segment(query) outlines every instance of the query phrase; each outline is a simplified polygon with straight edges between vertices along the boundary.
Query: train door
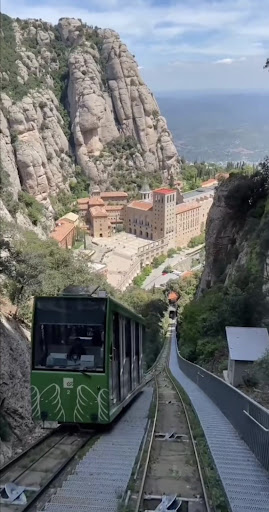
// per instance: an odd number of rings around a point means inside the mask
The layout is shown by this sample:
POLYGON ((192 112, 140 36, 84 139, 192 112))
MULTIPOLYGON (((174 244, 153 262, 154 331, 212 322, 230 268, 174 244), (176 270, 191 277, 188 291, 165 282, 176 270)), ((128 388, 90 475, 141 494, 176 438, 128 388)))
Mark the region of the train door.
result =
POLYGON ((120 381, 121 377, 120 356, 120 342, 119 321, 119 317, 118 313, 113 313, 112 326, 112 332, 111 353, 111 357, 110 355, 111 363, 112 387, 111 391, 112 401, 113 404, 121 402, 121 390, 120 381))
POLYGON ((126 390, 127 394, 131 392, 132 388, 132 347, 131 326, 131 320, 127 318, 125 318, 125 374, 126 390))

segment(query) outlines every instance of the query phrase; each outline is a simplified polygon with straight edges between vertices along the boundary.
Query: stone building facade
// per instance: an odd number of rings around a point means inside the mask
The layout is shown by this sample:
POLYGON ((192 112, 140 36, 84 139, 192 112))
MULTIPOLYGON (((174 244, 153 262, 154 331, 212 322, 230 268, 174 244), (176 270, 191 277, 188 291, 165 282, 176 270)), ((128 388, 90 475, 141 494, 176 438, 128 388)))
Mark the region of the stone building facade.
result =
POLYGON ((123 221, 124 205, 126 205, 128 196, 125 192, 105 192, 101 193, 99 188, 95 186, 91 197, 78 199, 77 203, 78 205, 80 217, 84 225, 88 230, 91 236, 96 237, 109 237, 116 231, 118 226, 123 225, 123 221))
POLYGON ((155 190, 147 195, 147 200, 144 199, 145 195, 142 190, 142 200, 138 201, 133 201, 125 207, 124 220, 124 225, 125 231, 139 237, 154 241, 158 240, 165 239, 168 244, 168 248, 173 247, 182 247, 187 245, 192 238, 200 234, 204 229, 208 213, 213 201, 214 190, 207 191, 207 194, 203 193, 195 195, 195 190, 191 201, 185 199, 178 189, 159 188, 155 190))
POLYGON ((118 226, 122 226, 126 232, 150 241, 166 240, 162 247, 169 248, 186 246, 192 238, 198 235, 204 230, 208 213, 213 201, 214 188, 203 188, 185 194, 181 193, 179 188, 173 189, 163 187, 152 191, 144 184, 141 191, 141 200, 137 200, 127 203, 128 195, 124 192, 100 192, 98 186, 94 189, 90 198, 83 198, 78 200, 80 216, 92 237, 110 237, 117 231, 118 226))

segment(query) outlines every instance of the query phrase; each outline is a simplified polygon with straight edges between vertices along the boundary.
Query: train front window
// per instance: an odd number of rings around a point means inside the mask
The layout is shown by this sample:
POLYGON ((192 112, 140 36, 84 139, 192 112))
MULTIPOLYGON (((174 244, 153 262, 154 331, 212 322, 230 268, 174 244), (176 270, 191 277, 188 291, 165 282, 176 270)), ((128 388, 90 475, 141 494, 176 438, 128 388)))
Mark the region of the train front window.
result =
POLYGON ((68 299, 64 298, 50 299, 45 298, 37 300, 35 315, 34 338, 34 367, 37 369, 49 369, 71 371, 79 371, 100 372, 104 372, 105 350, 105 302, 98 301, 100 307, 96 308, 93 301, 68 299))

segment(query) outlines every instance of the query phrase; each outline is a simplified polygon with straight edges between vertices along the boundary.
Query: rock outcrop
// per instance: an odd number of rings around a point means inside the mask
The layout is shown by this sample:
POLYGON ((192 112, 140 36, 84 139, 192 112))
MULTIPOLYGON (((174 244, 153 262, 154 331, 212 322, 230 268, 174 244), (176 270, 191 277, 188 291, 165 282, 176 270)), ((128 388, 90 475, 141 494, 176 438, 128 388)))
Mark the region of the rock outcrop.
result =
POLYGON ((63 121, 57 109, 58 102, 53 92, 49 90, 44 92, 34 91, 27 96, 23 97, 21 101, 14 103, 6 94, 2 93, 2 117, 1 152, 2 166, 8 172, 15 194, 23 187, 39 201, 49 206, 49 194, 53 195, 62 190, 68 190, 67 180, 73 173, 73 166, 69 156, 69 147, 67 139, 62 130, 63 121), (11 144, 13 134, 13 145, 11 144))
POLYGON ((0 297, 1 306, 0 325, 1 372, 0 375, 0 418, 1 422, 0 441, 0 466, 4 463, 12 456, 26 448, 27 444, 32 443, 36 436, 43 435, 40 429, 38 431, 31 418, 30 383, 30 347, 29 332, 9 315, 8 307, 8 303, 0 297))
POLYGON ((177 174, 180 168, 180 161, 165 120, 161 115, 155 99, 139 75, 137 63, 114 30, 92 28, 75 19, 62 18, 56 27, 40 20, 12 20, 4 14, 2 33, 3 52, 2 59, 8 58, 10 62, 4 64, 2 72, 3 90, 1 97, 1 131, 0 135, 1 165, 10 176, 14 198, 22 187, 50 209, 50 197, 62 191, 68 192, 70 179, 74 179, 76 161, 89 178, 103 188, 109 187, 112 178, 119 169, 124 173, 133 172, 160 172, 165 180, 170 173, 177 174), (129 152, 121 148, 126 139, 130 145, 129 152), (112 147, 115 142, 116 150, 112 147))
POLYGON ((235 187, 240 186, 241 177, 227 179, 220 185, 215 193, 214 200, 207 219, 205 249, 206 255, 205 264, 198 291, 198 297, 206 290, 219 283, 227 284, 237 278, 240 272, 247 272, 248 278, 254 271, 260 279, 264 290, 268 295, 269 275, 269 198, 262 199, 266 204, 261 203, 245 212, 240 211, 239 206, 236 212, 230 206, 226 199, 241 189, 235 187))

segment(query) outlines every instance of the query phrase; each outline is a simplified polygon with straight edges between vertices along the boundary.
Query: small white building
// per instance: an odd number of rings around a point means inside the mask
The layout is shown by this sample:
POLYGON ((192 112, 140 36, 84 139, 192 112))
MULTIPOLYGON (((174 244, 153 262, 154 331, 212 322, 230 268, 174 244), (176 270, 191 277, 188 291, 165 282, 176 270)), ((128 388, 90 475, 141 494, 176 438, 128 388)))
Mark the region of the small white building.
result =
POLYGON ((249 368, 250 364, 264 356, 267 350, 269 350, 269 336, 266 328, 238 327, 226 327, 226 333, 229 351, 228 368, 227 377, 230 384, 237 386, 243 383, 243 378, 244 374, 249 368))

